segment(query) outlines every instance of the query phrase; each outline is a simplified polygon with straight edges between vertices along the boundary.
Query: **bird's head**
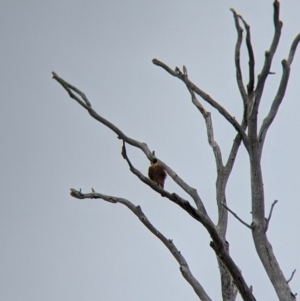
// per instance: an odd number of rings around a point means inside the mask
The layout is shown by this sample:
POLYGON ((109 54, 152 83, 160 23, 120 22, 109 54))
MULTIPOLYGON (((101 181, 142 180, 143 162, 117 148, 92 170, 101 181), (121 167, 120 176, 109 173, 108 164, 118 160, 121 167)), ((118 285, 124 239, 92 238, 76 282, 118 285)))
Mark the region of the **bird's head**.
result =
POLYGON ((154 158, 151 160, 151 164, 155 164, 159 161, 155 158, 154 158))

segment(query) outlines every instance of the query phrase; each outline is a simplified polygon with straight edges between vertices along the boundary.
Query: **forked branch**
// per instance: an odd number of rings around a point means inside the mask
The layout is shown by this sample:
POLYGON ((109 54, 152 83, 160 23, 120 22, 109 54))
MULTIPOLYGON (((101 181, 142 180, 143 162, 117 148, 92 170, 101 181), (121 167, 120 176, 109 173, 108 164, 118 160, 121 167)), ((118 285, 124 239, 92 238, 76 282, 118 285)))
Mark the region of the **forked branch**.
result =
POLYGON ((243 36, 243 30, 239 23, 239 19, 237 14, 234 9, 231 9, 232 13, 233 12, 235 24, 237 32, 237 40, 235 48, 235 59, 236 75, 237 83, 244 105, 244 111, 247 112, 247 107, 248 99, 246 91, 244 86, 242 73, 241 69, 240 58, 240 54, 243 36))
POLYGON ((179 264, 182 275, 186 280, 192 287, 200 299, 204 301, 211 301, 211 299, 198 281, 193 275, 186 260, 182 254, 177 248, 174 243, 171 239, 167 239, 149 220, 143 212, 140 206, 136 206, 127 199, 111 196, 106 195, 92 191, 93 192, 84 194, 72 188, 70 193, 74 198, 83 199, 101 199, 108 202, 113 203, 119 203, 124 205, 134 213, 148 230, 158 238, 165 246, 167 248, 178 263, 179 264))
POLYGON ((203 117, 205 121, 207 132, 208 142, 209 144, 212 148, 214 153, 217 169, 218 172, 222 170, 224 167, 222 161, 222 156, 220 148, 217 142, 215 141, 214 136, 213 126, 211 117, 211 113, 205 110, 205 109, 200 102, 196 97, 195 93, 187 86, 188 89, 191 95, 192 101, 203 117))
POLYGON ((278 202, 278 200, 275 200, 272 204, 270 210, 268 218, 266 219, 265 232, 267 232, 268 228, 272 215, 274 207, 278 202))
POLYGON ((255 66, 255 62, 254 53, 251 40, 251 36, 250 27, 249 25, 241 15, 238 15, 238 17, 243 23, 246 30, 246 45, 248 53, 249 59, 249 63, 248 61, 249 67, 249 81, 247 85, 248 98, 252 98, 252 94, 254 89, 255 74, 254 70, 255 66))
POLYGON ((269 128, 276 116, 285 94, 289 79, 291 65, 293 61, 300 39, 300 33, 295 38, 291 46, 287 61, 283 59, 282 64, 283 70, 281 79, 278 90, 274 99, 271 106, 270 110, 268 114, 263 121, 259 134, 259 146, 260 156, 261 156, 264 143, 267 132, 269 128))
MULTIPOLYGON (((146 156, 150 162, 153 158, 153 155, 146 143, 143 143, 133 139, 124 134, 121 130, 112 123, 101 116, 93 109, 85 94, 75 87, 64 80, 60 77, 54 72, 52 72, 53 76, 53 79, 60 83, 62 87, 66 90, 70 97, 72 98, 87 110, 90 115, 99 122, 106 126, 110 129, 117 134, 118 138, 135 147, 140 149, 146 156)), ((162 161, 160 161, 168 175, 173 179, 175 183, 191 196, 199 210, 203 210, 204 207, 200 205, 202 202, 198 194, 196 189, 190 186, 172 169, 168 165, 162 161)))
POLYGON ((222 203, 222 204, 226 210, 227 210, 239 221, 245 226, 250 229, 252 229, 250 225, 242 220, 239 216, 228 207, 227 207, 225 203, 222 203))
POLYGON ((259 73, 257 85, 255 91, 255 97, 252 112, 253 116, 257 116, 259 106, 264 87, 267 77, 270 73, 270 70, 273 58, 277 48, 280 38, 281 35, 282 23, 279 19, 280 4, 278 0, 274 0, 274 13, 273 17, 275 30, 274 33, 273 39, 269 50, 265 52, 265 60, 264 65, 260 74, 259 73))
MULTIPOLYGON (((172 194, 167 191, 159 186, 154 182, 147 177, 143 175, 140 171, 133 166, 127 155, 126 146, 125 147, 125 142, 123 141, 122 151, 122 155, 123 157, 127 162, 129 166, 131 172, 134 174, 143 182, 157 192, 161 194, 161 196, 168 198, 171 201, 178 205, 194 218, 199 221, 198 215, 197 213, 197 209, 192 206, 189 202, 181 197, 177 194, 173 193, 172 194)), ((201 212, 202 212, 206 215, 206 211, 202 202, 202 200, 200 204, 201 212)))
POLYGON ((165 70, 170 74, 175 77, 179 78, 181 80, 193 91, 213 107, 218 110, 221 115, 235 128, 237 132, 241 134, 244 143, 246 148, 248 148, 248 138, 246 134, 241 126, 236 120, 233 116, 230 115, 228 111, 210 96, 206 93, 203 91, 192 82, 180 71, 178 67, 177 67, 173 70, 165 64, 157 59, 153 59, 152 62, 156 65, 163 68, 165 70))

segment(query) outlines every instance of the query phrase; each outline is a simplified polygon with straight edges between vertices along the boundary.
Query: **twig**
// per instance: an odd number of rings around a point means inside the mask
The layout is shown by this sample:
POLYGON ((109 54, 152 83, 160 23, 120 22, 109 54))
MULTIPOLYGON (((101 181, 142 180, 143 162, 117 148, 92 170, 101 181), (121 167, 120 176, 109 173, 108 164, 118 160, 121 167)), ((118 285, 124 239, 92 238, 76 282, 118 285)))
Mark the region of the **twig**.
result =
POLYGON ((95 199, 102 199, 111 203, 119 203, 124 205, 134 213, 148 230, 158 238, 167 248, 179 264, 182 275, 186 280, 192 287, 201 300, 211 301, 210 297, 207 294, 201 285, 198 281, 193 275, 186 260, 182 254, 177 248, 172 240, 166 238, 149 220, 143 212, 140 206, 136 206, 127 199, 111 196, 106 195, 92 191, 91 193, 84 194, 71 188, 71 196, 80 199, 88 199, 86 198, 95 199))
POLYGON ((271 220, 272 215, 274 207, 278 202, 278 200, 275 200, 272 204, 270 210, 268 218, 266 219, 265 232, 267 232, 270 220, 271 220))
POLYGON ((227 210, 238 220, 244 225, 250 229, 252 229, 252 227, 241 219, 239 216, 228 207, 224 204, 226 203, 222 203, 222 204, 226 209, 227 210))
POLYGON ((296 273, 296 268, 292 273, 290 277, 286 282, 288 283, 292 280, 295 273, 296 273))

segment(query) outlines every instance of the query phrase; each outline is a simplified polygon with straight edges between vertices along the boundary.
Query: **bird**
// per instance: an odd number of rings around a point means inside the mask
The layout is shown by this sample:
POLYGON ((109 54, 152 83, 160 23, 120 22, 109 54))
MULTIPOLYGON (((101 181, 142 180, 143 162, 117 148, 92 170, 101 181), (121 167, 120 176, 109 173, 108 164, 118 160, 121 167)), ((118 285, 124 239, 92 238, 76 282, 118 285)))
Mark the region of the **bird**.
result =
POLYGON ((148 175, 150 179, 156 183, 159 187, 164 188, 164 183, 167 175, 165 171, 156 158, 154 158, 151 162, 151 164, 148 170, 148 175))

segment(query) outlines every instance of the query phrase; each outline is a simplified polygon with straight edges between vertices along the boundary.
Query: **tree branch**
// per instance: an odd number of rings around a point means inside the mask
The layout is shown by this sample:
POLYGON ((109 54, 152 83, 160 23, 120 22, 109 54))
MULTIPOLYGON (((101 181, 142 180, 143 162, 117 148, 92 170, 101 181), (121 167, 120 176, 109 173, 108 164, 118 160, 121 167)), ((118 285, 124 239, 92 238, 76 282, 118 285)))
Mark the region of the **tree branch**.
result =
POLYGON ((165 246, 170 252, 178 263, 179 264, 182 275, 190 285, 191 285, 195 292, 201 300, 211 301, 211 299, 198 281, 193 275, 186 260, 180 251, 176 247, 172 240, 166 238, 157 228, 156 229, 143 212, 140 206, 136 206, 132 203, 126 199, 117 197, 110 196, 99 193, 93 192, 93 189, 91 193, 84 194, 72 188, 70 193, 74 198, 83 199, 102 199, 111 203, 119 203, 124 205, 134 213, 148 230, 158 238, 165 246))
POLYGON ((270 210, 268 218, 266 219, 265 232, 267 232, 269 224, 270 221, 272 216, 273 210, 275 205, 277 204, 278 200, 275 200, 272 204, 270 210))
POLYGON ((233 116, 230 115, 225 108, 224 108, 217 102, 193 83, 180 71, 178 67, 176 67, 174 72, 172 69, 162 62, 156 59, 153 59, 152 62, 156 65, 163 68, 165 70, 170 74, 180 79, 193 91, 197 94, 204 100, 210 104, 213 107, 218 110, 221 115, 235 128, 237 132, 241 134, 244 143, 246 148, 248 148, 248 138, 246 134, 240 125, 233 116))
POLYGON ((290 277, 287 281, 287 283, 288 283, 292 280, 295 273, 296 273, 296 268, 292 273, 290 277))
POLYGON ((124 134, 120 129, 110 122, 101 116, 95 111, 93 109, 85 94, 78 89, 61 78, 54 72, 52 72, 53 76, 53 80, 54 79, 66 90, 70 97, 78 102, 81 106, 85 108, 92 117, 109 128, 110 129, 117 134, 118 138, 124 140, 129 144, 138 148, 142 150, 149 160, 152 158, 152 154, 147 145, 136 140, 132 139, 124 134), (77 93, 82 99, 81 99, 75 94, 73 92, 77 93))
MULTIPOLYGON (((157 192, 161 194, 161 196, 166 197, 170 200, 178 205, 194 218, 195 218, 195 213, 196 209, 186 200, 182 198, 178 195, 174 193, 171 194, 159 186, 154 182, 147 177, 146 177, 137 169, 133 166, 129 159, 127 155, 125 143, 123 140, 122 152, 121 153, 123 157, 127 162, 129 166, 131 172, 137 176, 140 180, 157 192)), ((206 214, 206 210, 202 201, 200 197, 198 195, 197 203, 196 203, 198 210, 199 210, 205 214, 206 214)), ((162 161, 161 161, 156 157, 160 164, 164 166, 162 161)))
POLYGON ((235 10, 231 8, 230 10, 232 11, 234 17, 235 25, 237 32, 237 40, 235 48, 235 56, 236 76, 237 82, 239 90, 243 100, 244 106, 244 111, 247 112, 247 94, 244 85, 243 81, 241 68, 240 63, 240 53, 243 36, 243 30, 240 25, 239 22, 238 15, 235 11, 235 10))
MULTIPOLYGON (((198 210, 191 206, 189 202, 180 198, 175 192, 171 195, 164 190, 159 192, 164 196, 168 196, 173 201, 184 209, 188 213, 202 224, 206 229, 210 235, 213 241, 213 248, 216 254, 224 264, 231 275, 234 283, 237 287, 242 297, 246 301, 255 301, 255 299, 238 268, 226 250, 224 242, 218 233, 215 226, 206 213, 202 210, 198 210)), ((123 140, 129 144, 141 149, 150 161, 153 157, 153 155, 150 151, 145 143, 141 143, 128 137, 114 125, 99 115, 89 106, 78 98, 73 92, 74 91, 73 87, 60 78, 54 73, 53 76, 63 87, 69 94, 71 98, 73 98, 82 105, 89 113, 92 117, 108 127, 118 135, 118 138, 123 140)), ((188 185, 169 167, 164 162, 159 161, 165 170, 173 180, 195 200, 199 197, 196 190, 188 185)), ((156 184, 149 179, 145 177, 140 173, 141 180, 150 186, 156 184)), ((232 118, 232 122, 239 128, 241 127, 235 120, 234 118, 229 115, 228 119, 232 118)), ((241 130, 241 134, 244 135, 244 142, 246 141, 247 137, 245 133, 241 130)), ((73 197, 75 192, 71 191, 73 197)), ((196 205, 197 201, 195 201, 196 205)))
POLYGON ((300 34, 298 34, 295 38, 291 46, 288 58, 288 60, 283 60, 282 62, 283 70, 281 79, 277 93, 274 99, 269 112, 268 114, 263 121, 259 134, 260 152, 260 158, 261 156, 263 147, 266 135, 269 128, 276 116, 279 108, 285 94, 288 83, 290 72, 290 68, 298 45, 300 40, 300 34))
MULTIPOLYGON (((118 135, 118 139, 121 139, 130 145, 139 148, 146 156, 150 162, 153 158, 153 155, 146 143, 142 143, 127 136, 117 127, 113 124, 101 116, 95 111, 93 109, 90 103, 86 97, 81 91, 65 81, 53 72, 53 78, 61 84, 63 88, 67 91, 70 97, 74 99, 87 110, 90 115, 99 122, 106 126, 118 135), (81 96, 85 96, 81 99, 73 93, 73 91, 81 96)), ((199 210, 204 210, 205 212, 204 206, 200 206, 202 202, 198 194, 196 189, 190 186, 173 170, 165 163, 162 161, 160 161, 161 164, 170 177, 174 180, 174 182, 193 198, 194 201, 199 210)))
MULTIPOLYGON (((198 211, 198 219, 206 228, 210 234, 213 241, 211 244, 212 248, 215 250, 216 254, 222 261, 232 276, 235 284, 239 290, 241 295, 245 301, 256 301, 249 288, 246 284, 242 275, 238 268, 235 264, 226 250, 223 243, 219 237, 211 221, 205 215, 198 211)), ((74 190, 76 189, 71 189, 70 194, 72 197, 80 199, 90 198, 93 199, 102 199, 111 203, 122 203, 135 213, 146 226, 147 228, 146 222, 150 224, 149 220, 142 214, 139 206, 135 206, 126 199, 100 194, 94 191, 93 189, 91 193, 84 194, 80 191, 74 190)), ((172 253, 175 258, 175 255, 179 256, 180 254, 177 249, 171 249, 176 251, 172 253)), ((187 270, 186 270, 184 265, 182 265, 183 269, 181 269, 184 277, 187 270)), ((149 229, 153 234, 160 233, 153 226, 153 232, 149 229)))
POLYGON ((239 216, 228 207, 227 207, 225 203, 222 203, 222 204, 226 210, 227 210, 238 220, 244 225, 250 229, 252 229, 252 227, 241 219, 239 216))
POLYGON ((297 47, 299 43, 300 39, 300 32, 295 38, 291 46, 288 58, 288 60, 287 60, 289 65, 291 65, 293 61, 295 53, 296 53, 297 47))
POLYGON ((254 90, 255 72, 254 68, 255 66, 255 62, 254 53, 251 40, 250 26, 249 25, 244 19, 241 15, 238 15, 239 19, 241 19, 243 23, 246 30, 246 43, 249 59, 249 81, 247 85, 248 98, 252 98, 253 90, 254 90))
MULTIPOLYGON (((194 92, 187 86, 187 88, 191 94, 192 102, 200 112, 205 120, 206 126, 209 145, 212 147, 215 157, 217 171, 216 192, 216 196, 218 208, 218 214, 219 216, 218 221, 217 230, 222 239, 226 240, 226 231, 227 227, 228 213, 221 204, 222 202, 226 202, 226 196, 225 191, 226 185, 230 172, 226 173, 230 169, 225 169, 222 162, 222 157, 220 148, 214 138, 213 128, 212 123, 211 116, 210 112, 207 112, 202 105, 198 100, 194 92)), ((218 256, 217 258, 220 270, 221 283, 222 295, 224 301, 227 300, 233 301, 236 297, 238 291, 236 287, 233 283, 232 277, 222 261, 218 256)), ((232 163, 231 168, 232 166, 239 146, 241 141, 241 137, 238 133, 239 143, 236 139, 230 154, 233 158, 229 161, 232 163)), ((185 76, 188 76, 186 67, 183 68, 185 76)), ((229 252, 229 247, 227 251, 229 252)))
POLYGON ((187 86, 188 89, 191 95, 192 101, 202 115, 205 121, 207 132, 208 142, 209 144, 212 148, 214 153, 217 169, 219 171, 223 169, 222 156, 220 148, 217 142, 215 141, 214 136, 213 126, 211 117, 211 113, 206 111, 205 109, 196 97, 195 93, 187 86))
POLYGON ((255 96, 254 103, 252 111, 253 116, 257 116, 258 110, 266 79, 270 72, 270 68, 272 63, 273 57, 275 53, 280 39, 282 26, 282 22, 279 19, 280 4, 278 0, 274 0, 274 15, 273 17, 275 30, 273 40, 272 42, 269 50, 265 52, 265 60, 264 65, 261 72, 258 77, 258 81, 257 84, 255 91, 255 96))

